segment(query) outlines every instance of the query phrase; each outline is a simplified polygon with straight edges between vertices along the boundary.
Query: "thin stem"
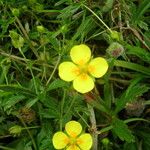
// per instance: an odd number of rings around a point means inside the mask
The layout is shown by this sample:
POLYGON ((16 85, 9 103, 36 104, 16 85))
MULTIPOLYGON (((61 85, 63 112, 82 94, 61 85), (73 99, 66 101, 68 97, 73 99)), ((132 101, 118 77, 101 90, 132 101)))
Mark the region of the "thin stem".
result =
POLYGON ((4 146, 0 146, 0 149, 5 150, 14 150, 16 149, 6 147, 4 146))
POLYGON ((74 96, 73 97, 73 98, 69 107, 66 113, 64 114, 67 115, 69 113, 76 99, 76 95, 74 96))
POLYGON ((76 111, 76 112, 82 120, 87 126, 89 128, 90 128, 90 124, 89 126, 88 124, 84 118, 82 117, 78 111, 76 111))
POLYGON ((39 127, 41 126, 33 126, 35 127, 30 127, 22 128, 22 130, 29 129, 41 128, 39 127))
POLYGON ((29 65, 29 69, 31 73, 33 80, 36 93, 37 94, 38 94, 38 90, 36 82, 34 75, 30 66, 29 65))
POLYGON ((11 137, 13 135, 2 135, 4 136, 0 136, 0 139, 7 138, 7 137, 11 137))
POLYGON ((93 136, 93 150, 97 150, 98 148, 98 134, 96 134, 97 130, 96 123, 95 113, 93 107, 91 105, 87 104, 88 107, 90 112, 90 121, 92 125, 92 129, 94 129, 93 136))
POLYGON ((60 115, 60 130, 62 130, 62 126, 63 116, 63 112, 64 114, 63 109, 64 105, 66 96, 66 90, 64 90, 63 97, 61 102, 60 115))
POLYGON ((86 5, 82 4, 85 8, 89 10, 100 22, 101 22, 111 33, 112 31, 102 19, 93 11, 88 7, 86 5))
POLYGON ((30 43, 30 47, 37 58, 39 57, 37 52, 32 45, 32 42, 31 44, 30 39, 28 35, 21 22, 16 16, 15 18, 17 22, 25 37, 30 43))
POLYGON ((148 100, 144 102, 143 101, 144 105, 150 105, 150 100, 148 100))
POLYGON ((27 59, 23 52, 22 51, 20 47, 19 50, 25 60, 27 64, 29 64, 28 68, 29 67, 30 72, 32 76, 33 80, 36 93, 37 95, 38 93, 38 91, 35 79, 34 75, 31 68, 33 68, 29 65, 32 65, 28 63, 27 59))
POLYGON ((27 126, 22 118, 18 116, 18 117, 24 126, 28 133, 31 139, 34 149, 37 150, 37 147, 33 137, 29 130, 27 126))
POLYGON ((46 87, 48 85, 52 78, 56 70, 61 58, 61 54, 60 56, 59 54, 58 59, 54 68, 46 84, 46 87))

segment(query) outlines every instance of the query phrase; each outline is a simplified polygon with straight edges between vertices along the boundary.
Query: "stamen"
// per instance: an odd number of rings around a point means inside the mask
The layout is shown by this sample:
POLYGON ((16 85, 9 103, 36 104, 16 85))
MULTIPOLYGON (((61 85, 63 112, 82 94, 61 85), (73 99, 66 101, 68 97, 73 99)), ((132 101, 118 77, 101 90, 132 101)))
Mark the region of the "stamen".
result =
POLYGON ((95 71, 95 67, 91 65, 89 65, 88 68, 88 72, 91 73, 95 71))
POLYGON ((85 73, 83 73, 80 75, 81 79, 82 80, 86 80, 87 78, 87 74, 85 73))

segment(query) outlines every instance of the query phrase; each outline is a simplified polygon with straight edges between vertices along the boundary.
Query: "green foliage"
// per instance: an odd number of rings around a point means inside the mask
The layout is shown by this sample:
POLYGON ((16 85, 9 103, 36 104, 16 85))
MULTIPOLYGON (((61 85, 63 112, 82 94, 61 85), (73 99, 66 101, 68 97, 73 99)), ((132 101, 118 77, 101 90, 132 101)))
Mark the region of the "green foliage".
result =
POLYGON ((150 144, 149 115, 150 69, 150 28, 149 30, 150 21, 149 12, 150 4, 149 0, 137 1, 139 0, 122 0, 118 1, 110 0, 103 1, 93 0, 52 0, 48 1, 40 0, 1 0, 0 3, 0 98, 0 149, 5 150, 54 150, 52 139, 54 133, 63 129, 66 122, 72 120, 76 120, 80 122, 85 130, 89 131, 93 135, 94 139, 93 149, 96 150, 100 149, 105 150, 135 150, 139 148, 145 150, 149 150, 150 144), (95 87, 91 92, 84 94, 80 94, 76 92, 71 84, 60 79, 58 73, 58 67, 61 62, 66 61, 70 61, 70 50, 75 44, 86 44, 92 49, 92 57, 103 57, 107 59, 109 66, 108 71, 104 77, 95 80, 95 87), (127 110, 128 105, 133 113, 129 115, 127 110), (141 109, 140 114, 135 119, 138 110, 141 109))
POLYGON ((112 123, 113 128, 112 131, 122 140, 124 140, 128 142, 129 143, 134 141, 134 137, 131 132, 128 128, 128 127, 123 121, 118 119, 114 119, 112 123))
POLYGON ((120 100, 119 98, 116 102, 116 113, 123 109, 126 105, 127 103, 131 103, 137 100, 137 97, 139 97, 143 95, 143 94, 149 90, 149 87, 145 86, 147 85, 142 85, 139 84, 135 85, 130 85, 126 91, 121 95, 120 100))

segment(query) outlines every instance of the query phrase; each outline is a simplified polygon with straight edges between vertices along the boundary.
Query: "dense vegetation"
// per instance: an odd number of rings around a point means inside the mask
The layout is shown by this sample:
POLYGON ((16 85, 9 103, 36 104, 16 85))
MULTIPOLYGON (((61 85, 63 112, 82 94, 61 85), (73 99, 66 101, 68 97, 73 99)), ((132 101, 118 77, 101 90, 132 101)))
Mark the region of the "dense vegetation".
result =
POLYGON ((150 110, 150 31, 149 27, 150 23, 150 0, 49 0, 0 0, 0 149, 5 150, 53 150, 52 137, 56 131, 63 130, 66 123, 71 120, 75 120, 81 123, 86 132, 89 132, 93 137, 93 150, 149 150, 150 144, 150 119, 149 121, 150 110), (73 89, 72 83, 61 80, 58 74, 58 67, 61 62, 70 60, 70 50, 74 45, 83 44, 88 45, 92 51, 92 57, 104 57, 109 64, 109 68, 106 74, 101 78, 95 79, 95 88, 90 92, 82 94, 73 89))

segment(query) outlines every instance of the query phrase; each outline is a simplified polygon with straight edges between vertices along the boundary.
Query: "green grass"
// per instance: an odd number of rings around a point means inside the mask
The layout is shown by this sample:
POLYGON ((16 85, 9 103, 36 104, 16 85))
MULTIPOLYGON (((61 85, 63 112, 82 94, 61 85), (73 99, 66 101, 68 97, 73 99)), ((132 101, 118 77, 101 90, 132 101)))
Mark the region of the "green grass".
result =
POLYGON ((90 133, 94 138, 93 150, 136 150, 138 149, 149 150, 150 144, 150 122, 149 118, 150 110, 150 48, 150 15, 150 0, 122 0, 118 1, 112 0, 58 0, 60 1, 51 0, 47 1, 43 0, 1 0, 0 3, 0 149, 5 150, 54 150, 52 143, 53 134, 58 131, 63 130, 66 123, 71 120, 79 121, 82 125, 84 130, 90 133), (70 60, 69 52, 72 46, 83 43, 87 45, 91 48, 93 57, 100 56, 106 58, 109 64, 109 69, 105 76, 95 81, 95 89, 86 94, 81 94, 75 91, 71 84, 60 79, 58 75, 58 67, 61 62, 70 60), (10 132, 13 126, 17 127, 20 126, 21 130, 16 128, 15 132, 10 132), (112 46, 114 42, 119 44, 117 48, 112 46), (123 51, 119 53, 120 46, 123 51))

